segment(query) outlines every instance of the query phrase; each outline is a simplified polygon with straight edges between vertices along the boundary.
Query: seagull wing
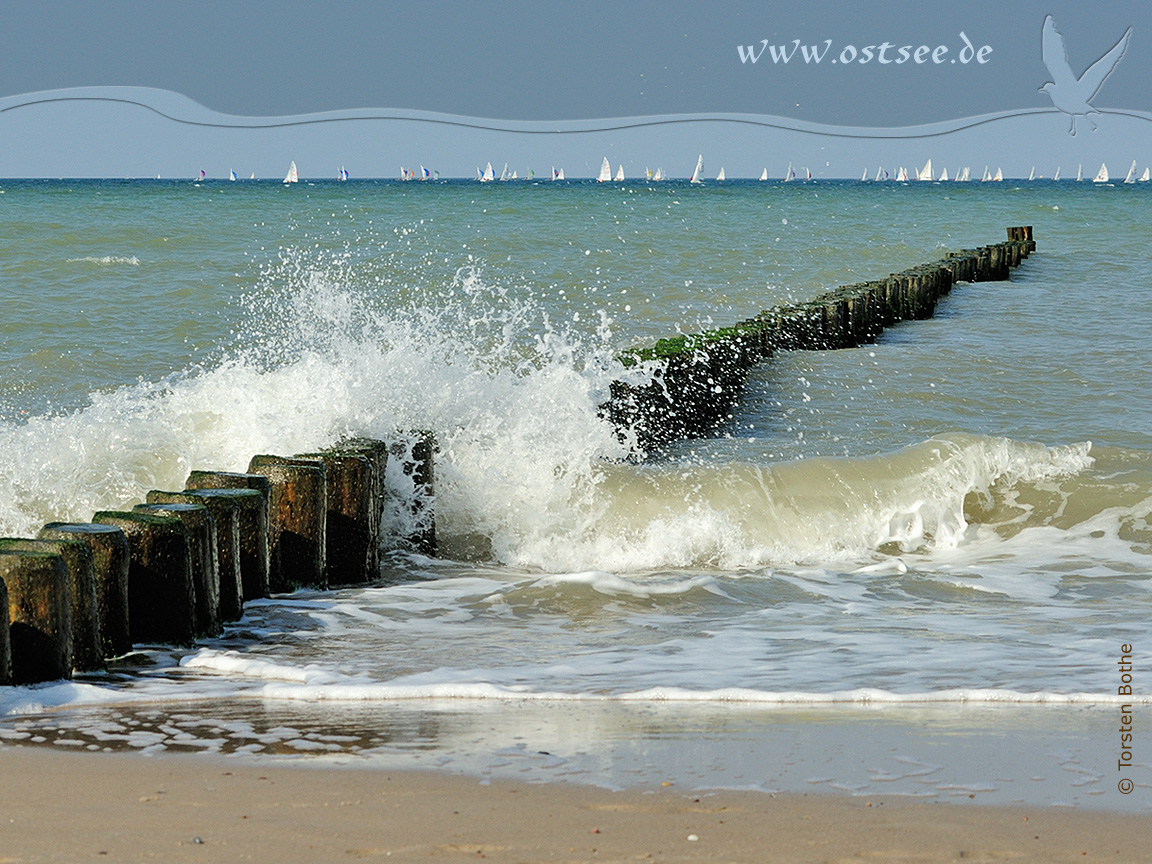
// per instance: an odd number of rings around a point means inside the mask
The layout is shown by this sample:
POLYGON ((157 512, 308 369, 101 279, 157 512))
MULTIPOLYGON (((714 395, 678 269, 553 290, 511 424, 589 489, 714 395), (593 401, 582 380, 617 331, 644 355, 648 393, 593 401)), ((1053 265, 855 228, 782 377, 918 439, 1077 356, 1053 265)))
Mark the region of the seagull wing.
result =
POLYGON ((1085 99, 1087 101, 1092 99, 1123 56, 1128 46, 1131 30, 1131 26, 1111 50, 1088 68, 1079 79, 1079 85, 1086 94, 1085 99))
POLYGON ((1075 86, 1076 78, 1071 69, 1068 59, 1064 40, 1062 36, 1056 29, 1052 15, 1047 15, 1043 23, 1042 36, 1042 56, 1045 64, 1053 78, 1053 82, 1058 88, 1066 86, 1075 86))

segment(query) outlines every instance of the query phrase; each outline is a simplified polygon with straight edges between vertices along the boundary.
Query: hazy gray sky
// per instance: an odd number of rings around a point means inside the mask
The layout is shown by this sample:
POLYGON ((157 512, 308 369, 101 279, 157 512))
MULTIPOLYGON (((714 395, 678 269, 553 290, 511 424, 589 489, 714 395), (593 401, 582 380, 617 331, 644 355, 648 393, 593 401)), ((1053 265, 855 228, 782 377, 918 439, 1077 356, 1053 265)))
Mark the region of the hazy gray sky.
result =
MULTIPOLYGON (((278 116, 344 109, 403 108, 509 120, 554 120, 727 112, 769 115, 838 126, 900 127, 999 112, 1053 107, 1039 86, 1051 78, 1041 58, 1041 27, 1046 13, 1054 15, 1076 75, 1111 48, 1130 25, 1133 29, 1129 49, 1094 101, 1094 106, 1152 111, 1152 26, 1143 29, 1149 10, 1144 2, 922 2, 894 0, 875 2, 685 2, 681 0, 548 0, 382 2, 271 0, 44 0, 34 3, 0 0, 0 97, 84 86, 151 87, 180 93, 219 113, 247 116, 278 116)), ((59 116, 14 118, 26 108, 0 116, 0 139, 27 149, 36 168, 0 164, 3 173, 90 174, 67 163, 71 152, 58 141, 37 149, 32 139, 69 125, 59 116), (46 168, 40 152, 59 154, 60 168, 46 168)), ((140 118, 126 114, 102 122, 135 124, 140 118)), ((168 134, 142 122, 139 135, 168 134)), ((686 135, 682 144, 689 150, 706 144, 686 135)), ((74 123, 95 122, 79 107, 74 123)), ((369 132, 349 126, 351 139, 369 132)), ((485 160, 470 152, 463 163, 485 160)))

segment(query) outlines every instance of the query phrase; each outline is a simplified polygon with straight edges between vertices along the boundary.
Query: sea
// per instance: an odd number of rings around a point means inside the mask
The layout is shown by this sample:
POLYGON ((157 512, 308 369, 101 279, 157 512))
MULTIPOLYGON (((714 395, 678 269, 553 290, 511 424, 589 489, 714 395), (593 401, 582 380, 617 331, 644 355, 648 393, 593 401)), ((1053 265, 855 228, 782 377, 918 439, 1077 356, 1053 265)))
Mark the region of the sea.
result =
POLYGON ((204 754, 209 757, 449 772, 476 778, 704 790, 722 788, 1147 811, 1152 801, 1152 266, 1150 186, 1067 181, 927 182, 372 181, 2 180, 0 191, 0 535, 32 536, 48 521, 88 521, 95 510, 131 508, 151 489, 181 490, 191 469, 244 470, 253 454, 309 452, 349 435, 383 438, 426 429, 435 435, 435 558, 404 546, 405 487, 395 476, 379 580, 367 585, 297 592, 247 603, 243 619, 188 649, 150 644, 70 681, 0 689, 0 746, 204 754), (1004 281, 956 285, 929 320, 893 325, 874 344, 833 352, 780 352, 753 369, 732 419, 713 434, 651 454, 603 417, 611 381, 625 375, 620 350, 742 320, 767 309, 1003 239, 1015 225, 1032 225, 1038 249, 1004 281))

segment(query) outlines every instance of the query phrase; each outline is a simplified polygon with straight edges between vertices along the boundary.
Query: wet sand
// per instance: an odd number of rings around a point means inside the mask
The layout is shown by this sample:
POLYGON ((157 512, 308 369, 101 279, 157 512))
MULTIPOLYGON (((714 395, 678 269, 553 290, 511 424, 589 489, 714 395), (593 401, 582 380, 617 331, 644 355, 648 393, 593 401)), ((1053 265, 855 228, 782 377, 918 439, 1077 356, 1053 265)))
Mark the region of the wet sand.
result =
POLYGON ((653 791, 615 791, 573 784, 481 783, 474 777, 441 773, 317 767, 176 755, 62 753, 43 748, 9 747, 0 752, 0 862, 155 861, 255 861, 300 862, 351 860, 428 861, 706 861, 710 862, 965 861, 1152 861, 1152 816, 1053 807, 1044 809, 920 803, 898 798, 821 795, 771 795, 755 792, 699 793, 670 784, 653 791))

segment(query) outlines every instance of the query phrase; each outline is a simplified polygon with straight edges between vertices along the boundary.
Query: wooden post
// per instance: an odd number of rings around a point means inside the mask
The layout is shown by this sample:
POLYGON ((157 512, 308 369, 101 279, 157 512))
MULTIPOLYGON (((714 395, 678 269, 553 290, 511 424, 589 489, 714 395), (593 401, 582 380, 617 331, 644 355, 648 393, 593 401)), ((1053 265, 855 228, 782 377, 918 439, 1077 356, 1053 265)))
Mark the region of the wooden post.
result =
POLYGON ((271 485, 264 475, 230 472, 198 471, 192 471, 186 483, 187 491, 198 492, 211 489, 224 489, 257 493, 258 501, 250 494, 232 496, 239 508, 240 553, 244 601, 267 597, 270 591, 269 503, 271 495, 271 485))
POLYGON ((117 526, 91 523, 71 523, 53 522, 45 525, 38 534, 40 539, 73 540, 83 542, 92 553, 104 657, 109 658, 126 654, 132 647, 129 614, 128 581, 130 564, 130 548, 126 535, 117 526))
POLYGON ((273 592, 293 591, 300 587, 323 588, 327 586, 326 571, 326 474, 323 462, 262 454, 252 457, 247 472, 267 477, 271 485, 269 535, 270 557, 270 585, 273 592))
POLYGON ((363 454, 333 449, 315 453, 297 454, 296 458, 319 461, 324 465, 326 481, 326 564, 329 584, 361 584, 378 578, 379 504, 375 496, 378 485, 374 463, 363 454), (373 545, 378 550, 374 556, 373 545))
POLYGON ((72 638, 67 566, 60 555, 47 552, 0 551, 0 578, 7 587, 12 676, 14 684, 27 684, 72 677, 72 638))
POLYGON ((149 513, 102 511, 94 514, 93 521, 99 524, 113 525, 121 529, 128 539, 130 548, 129 597, 131 633, 133 642, 152 642, 191 646, 195 635, 196 605, 188 533, 178 518, 149 513))
POLYGON ((191 573, 194 586, 196 636, 218 636, 222 631, 219 596, 220 592, 216 528, 206 506, 200 502, 190 503, 147 503, 135 506, 133 511, 175 517, 181 521, 188 534, 191 573))
POLYGON ((70 613, 72 637, 72 663, 75 671, 93 671, 105 667, 93 555, 87 545, 77 540, 58 540, 19 538, 1 538, 0 551, 29 552, 43 552, 60 555, 64 559, 68 572, 70 613))
POLYGON ((203 504, 211 516, 214 527, 217 561, 219 608, 220 622, 238 621, 242 616, 243 590, 240 550, 241 550, 238 494, 252 495, 259 500, 259 494, 253 490, 222 490, 218 489, 176 492, 154 490, 147 492, 146 499, 147 504, 203 504))
POLYGON ((0 686, 10 684, 12 680, 10 637, 9 604, 6 585, 0 577, 0 686))

